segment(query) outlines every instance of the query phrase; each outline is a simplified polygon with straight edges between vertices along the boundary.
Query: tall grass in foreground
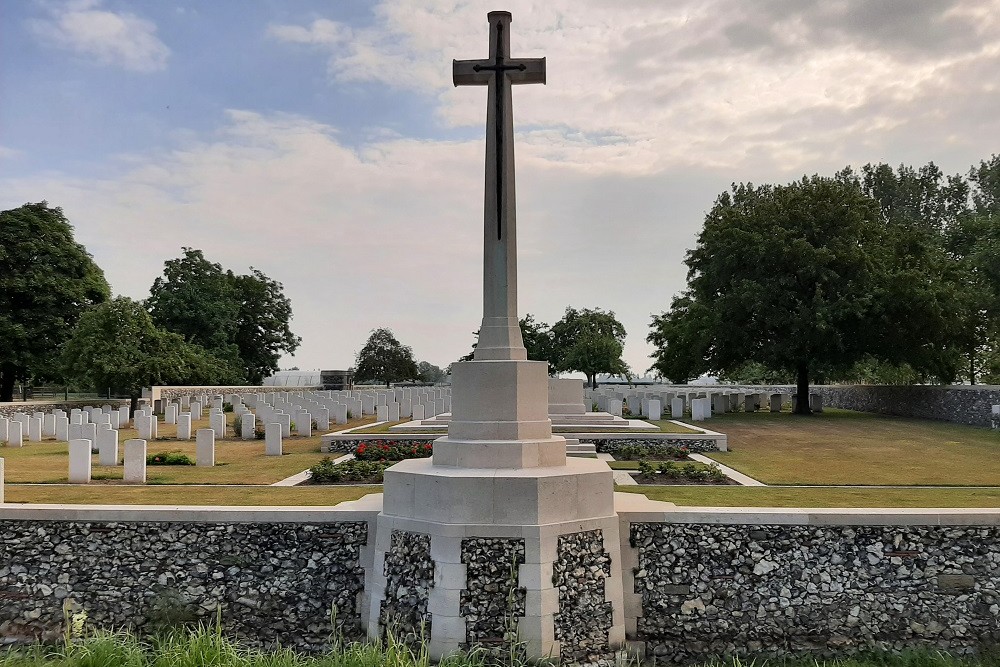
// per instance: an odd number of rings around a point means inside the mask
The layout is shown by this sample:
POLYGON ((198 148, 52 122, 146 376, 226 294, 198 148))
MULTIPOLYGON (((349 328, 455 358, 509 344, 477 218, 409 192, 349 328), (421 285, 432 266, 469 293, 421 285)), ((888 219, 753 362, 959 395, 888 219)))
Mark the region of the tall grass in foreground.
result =
MULTIPOLYGON (((174 631, 163 636, 142 640, 129 633, 92 632, 82 641, 62 645, 0 651, 0 667, 428 667, 432 664, 424 643, 412 647, 390 638, 382 642, 350 643, 335 641, 330 651, 323 656, 306 656, 289 649, 264 651, 243 647, 223 635, 218 628, 200 627, 195 629, 174 631)), ((844 658, 732 659, 707 661, 701 667, 1000 667, 1000 654, 995 653, 972 657, 958 657, 935 651, 910 651, 897 654, 879 653, 844 658)), ((514 653, 498 656, 482 651, 474 651, 468 654, 452 657, 438 663, 444 667, 527 667, 529 662, 516 657, 514 653)), ((658 664, 665 665, 670 663, 660 660, 658 664)))
MULTIPOLYGON (((336 641, 328 653, 321 656, 306 656, 289 649, 264 651, 244 647, 223 635, 218 628, 200 627, 195 629, 174 631, 162 636, 142 640, 128 633, 93 632, 84 640, 59 646, 38 646, 25 649, 12 649, 0 653, 0 667, 430 667, 431 662, 424 643, 412 647, 390 638, 383 642, 365 642, 347 643, 336 641)), ((441 662, 444 667, 484 667, 484 653, 475 652, 466 655, 453 657, 441 662)))

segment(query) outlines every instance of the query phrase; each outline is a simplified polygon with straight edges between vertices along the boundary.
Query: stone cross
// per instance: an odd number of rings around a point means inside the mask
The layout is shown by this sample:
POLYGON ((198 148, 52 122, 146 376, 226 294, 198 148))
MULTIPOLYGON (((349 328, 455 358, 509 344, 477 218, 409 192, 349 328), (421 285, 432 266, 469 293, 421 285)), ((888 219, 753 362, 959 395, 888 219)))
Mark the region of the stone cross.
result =
POLYGON ((488 19, 490 28, 488 60, 453 60, 453 85, 488 85, 484 230, 484 315, 474 359, 479 360, 522 360, 527 358, 519 325, 517 311, 516 234, 512 106, 511 86, 516 84, 545 83, 545 58, 509 59, 511 14, 507 12, 489 12, 488 19))

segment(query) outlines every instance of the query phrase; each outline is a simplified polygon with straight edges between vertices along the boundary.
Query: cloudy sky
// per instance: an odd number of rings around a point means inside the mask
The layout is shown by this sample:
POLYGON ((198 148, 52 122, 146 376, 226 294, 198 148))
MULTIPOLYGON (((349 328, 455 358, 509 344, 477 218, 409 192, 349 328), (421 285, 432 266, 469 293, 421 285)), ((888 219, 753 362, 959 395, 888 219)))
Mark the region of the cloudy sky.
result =
POLYGON ((0 209, 43 200, 62 207, 117 293, 143 299, 165 262, 189 245, 239 273, 253 265, 284 284, 303 345, 282 367, 346 368, 372 328, 387 326, 422 359, 444 366, 468 350, 481 316, 481 245, 485 88, 451 87, 451 59, 486 57, 488 10, 512 11, 512 56, 547 58, 547 86, 520 86, 513 93, 517 139, 520 311, 552 324, 568 306, 613 309, 629 331, 625 358, 637 372, 649 367, 648 324, 686 284, 683 259, 715 197, 733 181, 780 182, 869 162, 938 164, 948 173, 961 172, 1000 149, 1000 0, 670 0, 552 0, 493 2, 446 0, 333 1, 329 0, 4 0, 0 6, 0 209))

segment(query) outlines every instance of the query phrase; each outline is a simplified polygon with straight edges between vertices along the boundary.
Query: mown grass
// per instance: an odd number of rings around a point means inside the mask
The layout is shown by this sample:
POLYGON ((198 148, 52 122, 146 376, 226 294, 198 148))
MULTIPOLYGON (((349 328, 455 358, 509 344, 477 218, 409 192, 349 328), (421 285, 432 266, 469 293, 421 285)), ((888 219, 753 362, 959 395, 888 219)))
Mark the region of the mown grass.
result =
POLYGON ((5 490, 6 503, 61 504, 219 506, 330 506, 356 499, 370 493, 381 493, 381 486, 314 485, 288 487, 210 486, 119 486, 97 485, 16 485, 7 484, 5 490))
MULTIPOLYGON (((308 438, 294 435, 283 439, 283 455, 279 457, 264 456, 264 440, 244 440, 235 438, 232 428, 227 428, 227 438, 216 441, 216 465, 212 467, 178 466, 147 466, 147 484, 270 484, 305 470, 321 460, 326 455, 320 452, 321 433, 308 438)), ((7 483, 62 483, 68 481, 68 446, 66 442, 47 439, 39 443, 25 443, 23 448, 0 447, 0 456, 5 459, 7 483)), ((196 442, 176 440, 176 426, 161 423, 158 427, 158 438, 147 442, 147 453, 178 452, 195 459, 196 442)), ((92 477, 96 483, 114 483, 122 479, 123 467, 101 467, 96 453, 92 459, 92 477)), ((119 430, 119 459, 126 440, 139 437, 137 430, 130 428, 119 430)), ((366 417, 333 427, 337 431, 370 423, 374 418, 366 417)), ((195 422, 193 429, 209 427, 207 418, 195 422)), ((227 420, 232 420, 232 414, 227 414, 227 420)))
POLYGON ((828 409, 819 415, 803 416, 787 413, 730 413, 712 418, 705 426, 728 435, 730 451, 708 454, 715 460, 768 484, 893 485, 948 485, 991 486, 1000 484, 1000 432, 969 426, 932 421, 828 409))
POLYGON ((642 486, 616 486, 617 491, 642 494, 653 500, 665 501, 684 506, 712 507, 785 507, 798 508, 821 507, 870 508, 941 508, 1000 507, 1000 488, 985 489, 883 488, 822 487, 818 488, 715 486, 642 486))

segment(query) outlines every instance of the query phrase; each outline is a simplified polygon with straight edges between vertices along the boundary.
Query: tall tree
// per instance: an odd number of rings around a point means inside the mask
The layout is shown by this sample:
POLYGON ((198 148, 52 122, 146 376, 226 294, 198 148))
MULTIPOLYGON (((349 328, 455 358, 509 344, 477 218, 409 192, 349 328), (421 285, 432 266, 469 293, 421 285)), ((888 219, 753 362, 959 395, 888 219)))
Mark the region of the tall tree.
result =
POLYGON ((849 365, 873 345, 877 296, 882 290, 878 250, 880 239, 876 206, 851 179, 832 179, 813 176, 787 186, 740 184, 719 196, 707 217, 696 247, 687 254, 688 292, 682 301, 687 311, 655 318, 652 338, 680 344, 680 349, 668 350, 662 354, 690 355, 712 371, 732 370, 749 361, 796 374, 798 412, 808 414, 809 370, 817 365, 849 365))
POLYGON ((301 339, 290 331, 291 301, 284 295, 282 284, 271 279, 262 272, 252 267, 250 275, 238 275, 228 272, 227 277, 234 289, 238 303, 238 308, 234 341, 238 349, 247 381, 252 384, 258 384, 278 370, 278 361, 283 353, 293 353, 301 343, 301 339))
POLYGON ((61 365, 65 376, 100 390, 110 389, 130 396, 133 411, 144 387, 161 384, 223 384, 231 382, 229 366, 214 358, 199 346, 185 342, 180 335, 157 328, 142 304, 125 297, 118 297, 85 312, 61 352, 61 365))
POLYGON ((447 377, 447 372, 443 369, 435 365, 425 361, 420 361, 417 365, 418 373, 417 378, 420 382, 433 383, 441 382, 447 377))
POLYGON ((380 328, 372 331, 364 346, 359 352, 356 359, 355 376, 359 382, 371 381, 384 382, 388 388, 391 383, 417 379, 419 371, 411 348, 400 343, 388 328, 380 328))
POLYGON ((201 250, 184 247, 182 257, 165 262, 164 275, 154 281, 147 304, 154 321, 159 326, 183 336, 186 341, 199 345, 230 364, 241 377, 241 382, 258 383, 278 370, 278 361, 283 353, 292 353, 302 341, 290 331, 291 302, 283 293, 283 286, 253 267, 248 275, 240 275, 206 259, 201 250))
POLYGON ((630 372, 622 357, 626 332, 624 326, 617 320, 613 312, 599 309, 578 309, 567 307, 564 316, 552 326, 551 331, 553 366, 559 371, 576 371, 585 373, 589 384, 596 389, 596 374, 601 373, 625 375, 630 372))
POLYGON ((43 201, 0 212, 0 401, 12 401, 15 382, 37 376, 51 375, 54 371, 52 360, 82 314, 89 308, 108 299, 111 292, 103 273, 82 245, 75 242, 72 228, 60 208, 53 208, 43 201))

